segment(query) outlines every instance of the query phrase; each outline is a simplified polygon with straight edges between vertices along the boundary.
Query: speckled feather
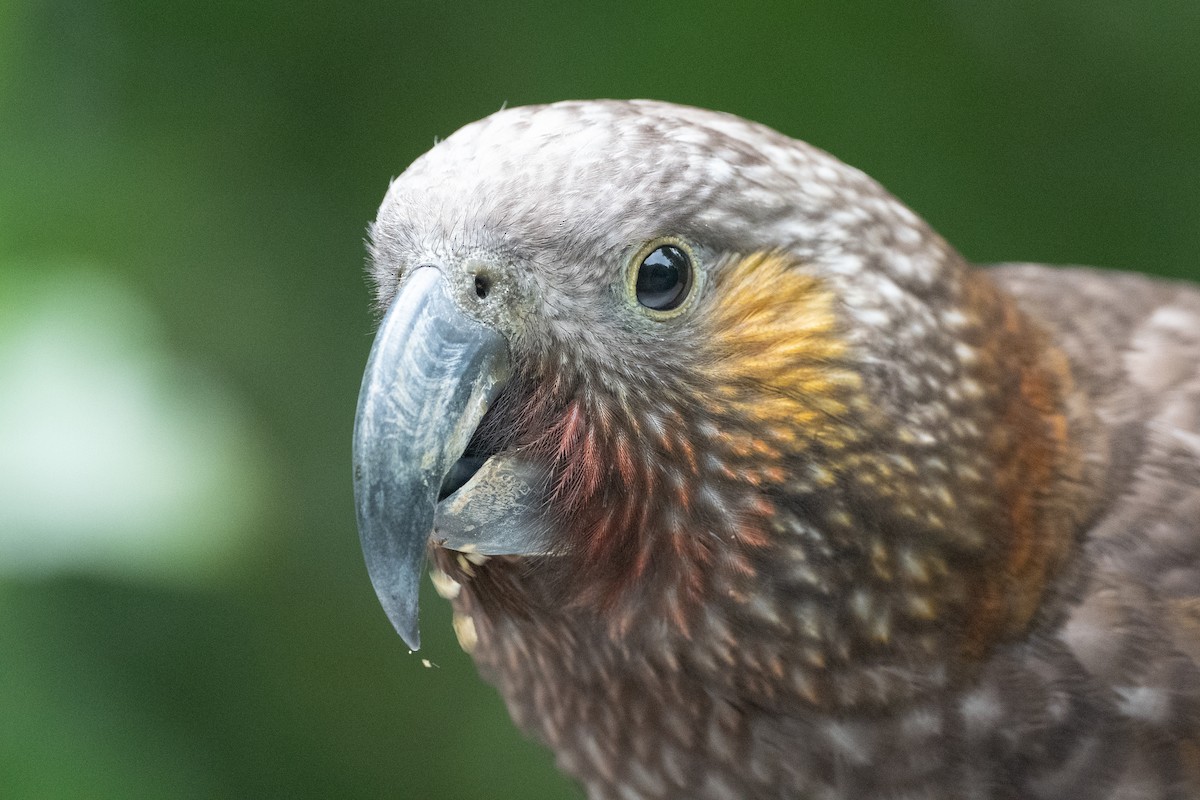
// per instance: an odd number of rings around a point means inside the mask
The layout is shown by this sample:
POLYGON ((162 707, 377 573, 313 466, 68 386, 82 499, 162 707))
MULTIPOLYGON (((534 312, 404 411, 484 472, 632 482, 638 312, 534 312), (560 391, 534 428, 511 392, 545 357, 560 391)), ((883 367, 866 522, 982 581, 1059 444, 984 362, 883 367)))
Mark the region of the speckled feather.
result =
POLYGON ((1200 796, 1200 291, 1193 287, 1101 271, 1018 265, 972 270, 945 241, 871 179, 815 148, 729 115, 653 102, 594 101, 507 110, 462 129, 414 163, 391 187, 372 230, 372 275, 383 307, 412 267, 433 263, 462 281, 483 270, 493 280, 518 374, 476 434, 492 450, 514 451, 542 463, 554 478, 547 508, 561 546, 551 557, 482 559, 435 551, 438 590, 453 599, 458 637, 503 696, 516 723, 547 744, 592 798, 1056 798, 1188 798, 1200 796), (667 321, 646 316, 628 298, 627 262, 646 242, 665 234, 689 241, 701 264, 696 296, 685 312, 667 321))

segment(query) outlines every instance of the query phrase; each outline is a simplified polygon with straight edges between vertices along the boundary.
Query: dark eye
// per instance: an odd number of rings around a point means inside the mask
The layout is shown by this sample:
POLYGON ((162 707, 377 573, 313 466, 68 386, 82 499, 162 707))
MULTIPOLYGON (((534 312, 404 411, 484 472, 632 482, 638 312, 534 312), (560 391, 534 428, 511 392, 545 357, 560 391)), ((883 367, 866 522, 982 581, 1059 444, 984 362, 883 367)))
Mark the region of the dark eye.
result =
POLYGON ((636 295, 640 304, 653 310, 666 311, 676 308, 686 299, 692 285, 692 264, 688 254, 678 247, 667 244, 658 247, 645 257, 639 268, 636 281, 636 295))

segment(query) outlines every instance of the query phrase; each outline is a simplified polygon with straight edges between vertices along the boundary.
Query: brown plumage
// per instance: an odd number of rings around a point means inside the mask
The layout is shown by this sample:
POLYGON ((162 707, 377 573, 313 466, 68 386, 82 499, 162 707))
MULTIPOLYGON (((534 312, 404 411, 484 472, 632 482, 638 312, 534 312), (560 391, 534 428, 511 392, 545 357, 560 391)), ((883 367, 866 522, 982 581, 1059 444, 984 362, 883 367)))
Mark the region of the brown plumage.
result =
POLYGON ((502 694, 516 723, 547 744, 592 798, 1190 798, 1200 793, 1200 289, 1122 274, 1018 264, 977 270, 871 179, 807 145, 734 117, 659 103, 595 101, 503 111, 450 136, 395 181, 372 228, 372 274, 387 318, 380 336, 411 362, 372 357, 355 437, 360 524, 375 585, 399 630, 416 644, 411 579, 430 535, 436 585, 454 602, 459 640, 502 694), (490 342, 484 368, 448 356, 429 367, 420 314, 490 342), (463 387, 458 410, 411 421, 450 385, 463 387), (478 471, 442 481, 463 451, 478 471))

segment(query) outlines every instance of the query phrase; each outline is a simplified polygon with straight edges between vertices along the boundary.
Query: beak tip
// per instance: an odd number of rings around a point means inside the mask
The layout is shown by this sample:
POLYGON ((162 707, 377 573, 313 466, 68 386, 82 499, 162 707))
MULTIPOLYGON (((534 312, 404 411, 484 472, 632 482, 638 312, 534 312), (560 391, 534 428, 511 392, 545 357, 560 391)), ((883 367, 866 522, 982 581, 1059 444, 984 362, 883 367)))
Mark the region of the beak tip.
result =
POLYGON ((416 651, 420 649, 420 635, 418 619, 415 610, 412 614, 400 618, 392 617, 391 621, 397 632, 411 651, 416 651))
POLYGON ((418 609, 414 592, 401 592, 397 595, 393 595, 389 592, 377 592, 380 601, 391 624, 410 650, 415 651, 420 649, 420 639, 418 609))

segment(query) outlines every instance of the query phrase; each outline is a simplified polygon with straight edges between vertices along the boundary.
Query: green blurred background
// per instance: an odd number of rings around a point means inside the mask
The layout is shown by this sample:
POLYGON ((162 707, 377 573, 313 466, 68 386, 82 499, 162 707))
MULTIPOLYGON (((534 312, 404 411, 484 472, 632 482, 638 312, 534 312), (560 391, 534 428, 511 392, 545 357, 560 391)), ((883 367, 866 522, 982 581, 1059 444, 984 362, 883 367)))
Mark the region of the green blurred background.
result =
POLYGON ((1086 263, 1179 276, 1200 276, 1200 4, 1176 1, 876 2, 620 2, 592 5, 369 1, 346 8, 311 1, 150 3, 133 0, 0 1, 0 798, 578 798, 541 749, 522 738, 454 642, 445 603, 424 597, 425 651, 411 656, 379 610, 360 560, 351 494, 349 444, 356 393, 372 332, 361 239, 389 180, 438 138, 499 107, 577 97, 652 97, 729 110, 816 143, 880 179, 972 258, 1086 263))

